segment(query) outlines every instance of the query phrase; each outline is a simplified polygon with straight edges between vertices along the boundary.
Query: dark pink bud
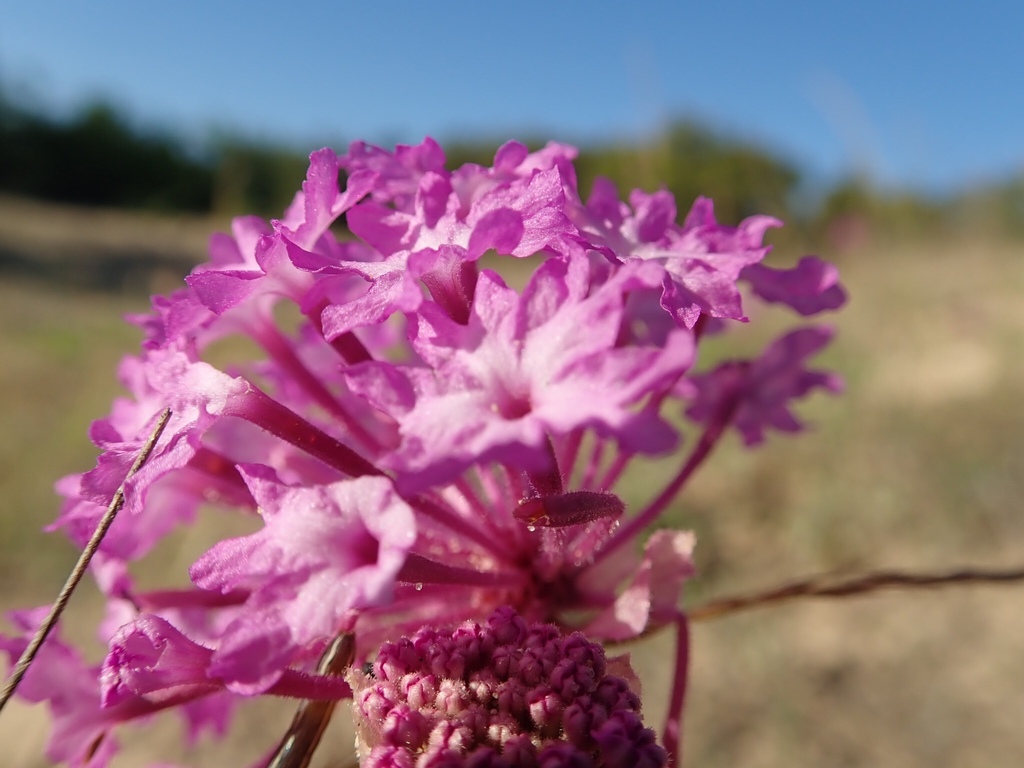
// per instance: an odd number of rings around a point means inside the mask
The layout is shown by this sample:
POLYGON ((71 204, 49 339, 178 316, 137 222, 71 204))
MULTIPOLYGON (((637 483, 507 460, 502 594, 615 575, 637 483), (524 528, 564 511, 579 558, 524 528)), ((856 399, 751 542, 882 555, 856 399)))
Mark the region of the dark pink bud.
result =
POLYGON ((487 626, 494 638, 495 642, 499 644, 520 646, 527 633, 527 625, 524 619, 517 614, 513 608, 507 606, 498 608, 488 620, 487 626))
POLYGON ((501 646, 495 649, 491 662, 491 667, 496 677, 500 680, 507 680, 509 677, 517 675, 519 671, 519 657, 521 654, 518 649, 510 646, 501 646))
POLYGON ((403 678, 400 689, 409 705, 416 709, 422 709, 434 705, 438 692, 438 683, 434 675, 423 675, 416 673, 411 673, 403 678))
POLYGON ((511 766, 531 766, 536 764, 537 758, 537 748, 527 734, 521 734, 510 738, 503 744, 501 755, 511 766))
POLYGON ((452 764, 452 768, 509 768, 509 763, 500 756, 498 750, 494 747, 489 745, 485 745, 477 748, 463 760, 460 760, 456 763, 452 764))
POLYGON ((540 625, 535 625, 531 627, 526 638, 523 643, 524 649, 539 648, 546 648, 549 644, 560 641, 562 636, 555 625, 545 624, 540 625))
POLYGON ((595 764, 589 755, 564 742, 555 742, 544 747, 538 757, 537 768, 595 768, 595 764))
POLYGON ((591 666, 578 664, 570 659, 564 659, 555 667, 550 679, 552 688, 561 695, 564 701, 571 701, 581 696, 589 694, 595 690, 597 682, 595 671, 591 666))
POLYGON ((580 633, 574 633, 564 639, 562 643, 561 654, 563 658, 570 659, 579 665, 587 666, 593 669, 595 678, 601 678, 606 674, 605 654, 601 647, 588 640, 580 633))
POLYGON ((481 663, 481 659, 492 652, 495 646, 494 639, 489 633, 485 633, 479 625, 472 624, 459 627, 453 632, 452 637, 455 648, 458 652, 466 668, 478 668, 481 663))
POLYGON ((435 698, 434 705, 438 711, 448 716, 453 716, 462 712, 471 704, 472 698, 471 692, 466 683, 460 680, 441 679, 438 684, 438 690, 435 698))
POLYGON ((373 749, 369 755, 360 762, 361 768, 414 768, 415 760, 411 753, 399 747, 393 746, 380 746, 373 749))
POLYGON ((465 726, 472 735, 475 741, 479 743, 485 741, 488 736, 488 730, 492 719, 495 715, 489 708, 479 705, 474 705, 458 715, 457 722, 461 725, 465 726))
POLYGON ((418 669, 420 662, 420 657, 409 638, 402 638, 398 642, 386 644, 381 650, 375 665, 376 676, 380 679, 390 681, 398 681, 405 675, 418 669))
POLYGON ((549 678, 559 658, 559 648, 556 643, 543 648, 532 648, 524 652, 519 662, 519 678, 527 685, 535 686, 549 678))
POLYGON ((598 683, 597 688, 592 695, 594 701, 603 705, 610 711, 625 710, 640 712, 640 699, 629 687, 628 683, 622 678, 611 676, 607 676, 598 683))
POLYGON ((529 690, 523 683, 517 680, 508 680, 498 685, 494 696, 496 704, 501 711, 506 712, 518 720, 526 720, 529 716, 527 698, 529 690))
POLYGON ((413 751, 420 749, 426 742, 431 730, 429 721, 423 713, 403 704, 398 704, 391 711, 383 722, 381 729, 384 742, 394 746, 400 746, 413 751))
POLYGON ((358 701, 358 706, 368 719, 374 722, 381 722, 385 719, 392 709, 401 699, 399 693, 394 684, 383 681, 379 681, 360 693, 358 701))
POLYGON ((566 707, 563 717, 563 728, 565 736, 575 746, 588 750, 594 746, 593 731, 603 725, 607 718, 607 713, 603 706, 594 706, 589 698, 584 696, 570 704, 566 707))
POLYGON ((592 735, 608 768, 631 768, 639 764, 642 749, 653 744, 653 739, 636 713, 621 710, 612 714, 605 723, 592 731, 592 735))

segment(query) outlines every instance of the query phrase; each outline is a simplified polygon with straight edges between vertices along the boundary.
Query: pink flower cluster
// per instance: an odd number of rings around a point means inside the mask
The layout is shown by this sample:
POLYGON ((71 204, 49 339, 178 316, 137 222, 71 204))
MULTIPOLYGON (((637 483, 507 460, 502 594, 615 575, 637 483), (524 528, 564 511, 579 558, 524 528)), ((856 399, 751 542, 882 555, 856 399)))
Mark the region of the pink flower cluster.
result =
MULTIPOLYGON (((56 719, 49 756, 73 766, 103 766, 113 750, 115 725, 164 709, 182 711, 193 737, 205 729, 223 733, 238 702, 263 693, 338 699, 352 693, 338 678, 307 673, 325 646, 341 632, 355 635, 357 661, 373 658, 386 639, 485 618, 501 606, 600 642, 623 641, 674 625, 680 637, 665 749, 677 755, 687 655, 685 615, 679 608, 681 584, 692 573, 690 533, 661 529, 636 546, 731 425, 752 445, 768 430, 799 430, 789 405, 815 387, 838 392, 838 378, 804 366, 832 335, 824 326, 793 331, 767 347, 760 357, 697 370, 701 340, 746 320, 744 304, 755 297, 809 315, 839 307, 845 299, 835 268, 811 256, 784 270, 764 266, 763 233, 780 222, 758 215, 731 227, 716 223, 710 200, 698 199, 680 224, 671 193, 634 191, 624 203, 608 181, 598 181, 585 203, 578 192, 571 147, 552 143, 536 153, 513 141, 499 149, 490 168, 471 164, 449 172, 442 149, 430 139, 392 152, 358 142, 342 157, 327 148, 313 153, 304 187, 281 220, 236 219, 231 232, 211 239, 210 258, 174 295, 154 297, 152 313, 133 319, 145 333, 142 353, 121 363, 120 378, 129 392, 90 433, 102 452, 95 469, 58 484, 67 501, 55 525, 80 545, 86 541, 164 408, 173 414, 149 461, 126 485, 126 505, 92 564, 93 575, 110 602, 100 632, 111 648, 100 669, 87 669, 70 649, 51 642, 52 671, 30 670, 24 695, 51 703, 56 719), (216 543, 190 567, 190 585, 154 591, 137 588, 130 569, 178 526, 189 525, 204 504, 227 508, 263 523, 255 534, 216 543), (694 433, 675 476, 638 509, 626 509, 620 482, 634 464, 679 450, 685 432, 694 433), (49 683, 58 667, 78 683, 71 689, 49 683), (510 287, 500 273, 526 279, 522 290, 510 287), (213 365, 227 353, 235 354, 231 366, 213 365)), ((3 641, 11 653, 25 643, 15 638, 3 641)))

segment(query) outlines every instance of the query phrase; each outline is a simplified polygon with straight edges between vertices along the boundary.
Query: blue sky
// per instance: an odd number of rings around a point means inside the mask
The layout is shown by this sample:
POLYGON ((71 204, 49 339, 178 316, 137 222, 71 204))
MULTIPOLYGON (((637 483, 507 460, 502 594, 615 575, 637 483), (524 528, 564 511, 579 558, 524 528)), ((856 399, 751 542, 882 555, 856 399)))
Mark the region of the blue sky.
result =
POLYGON ((695 118, 776 151, 824 181, 856 169, 882 184, 940 191, 1024 171, 1024 4, 1004 2, 982 4, 864 0, 858 3, 798 2, 515 2, 247 2, 127 0, 64 2, 0 0, 0 82, 51 111, 68 112, 94 96, 110 99, 141 124, 168 126, 201 137, 220 127, 305 148, 362 138, 379 143, 476 136, 551 138, 583 144, 609 138, 643 139, 675 117, 695 118))

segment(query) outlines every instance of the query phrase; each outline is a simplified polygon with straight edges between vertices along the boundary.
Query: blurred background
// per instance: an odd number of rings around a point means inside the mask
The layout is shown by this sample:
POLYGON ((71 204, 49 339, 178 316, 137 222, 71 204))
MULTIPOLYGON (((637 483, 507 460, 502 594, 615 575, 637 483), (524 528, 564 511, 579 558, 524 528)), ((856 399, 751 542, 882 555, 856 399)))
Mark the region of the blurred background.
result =
MULTIPOLYGON (((766 212, 787 222, 771 236, 779 266, 811 251, 839 264, 852 302, 832 319, 841 333, 821 362, 845 375, 846 395, 809 401, 801 412, 814 429, 798 438, 776 436, 755 453, 726 440, 673 511, 672 523, 697 530, 699 577, 688 592, 690 602, 774 585, 810 573, 852 574, 879 568, 945 569, 967 564, 1010 566, 1024 561, 1024 115, 1023 7, 995 1, 980 9, 911 2, 813 3, 686 3, 482 4, 267 3, 17 3, 0 0, 0 571, 2 610, 52 600, 75 555, 64 539, 40 531, 58 512, 53 480, 94 464, 86 429, 118 393, 116 360, 137 347, 138 335, 121 316, 146 310, 150 293, 171 290, 204 255, 207 238, 241 212, 277 216, 299 187, 310 150, 361 139, 388 146, 435 136, 451 162, 489 162, 497 145, 513 137, 537 147, 552 139, 579 145, 581 191, 602 174, 625 189, 668 187, 684 212, 697 194, 711 196, 723 223, 766 212)), ((1024 585, 881 595, 840 602, 808 601, 696 625, 685 742, 690 766, 1018 766, 1024 764, 1024 585)), ((286 727, 290 705, 253 707, 228 746, 183 746, 176 725, 131 740, 119 766, 171 759, 189 765, 246 764, 286 727)), ((21 704, 0 718, 5 766, 45 766, 46 715, 21 704)), ((659 719, 669 644, 661 637, 642 653, 649 713, 659 719)), ((157 556, 158 567, 181 575, 216 533, 212 525, 157 556)), ((101 611, 96 596, 83 591, 65 622, 64 633, 87 638, 101 611)), ((777 312, 751 323, 744 350, 784 328, 777 312)), ((343 733, 324 748, 320 765, 333 765, 352 751, 343 733)))

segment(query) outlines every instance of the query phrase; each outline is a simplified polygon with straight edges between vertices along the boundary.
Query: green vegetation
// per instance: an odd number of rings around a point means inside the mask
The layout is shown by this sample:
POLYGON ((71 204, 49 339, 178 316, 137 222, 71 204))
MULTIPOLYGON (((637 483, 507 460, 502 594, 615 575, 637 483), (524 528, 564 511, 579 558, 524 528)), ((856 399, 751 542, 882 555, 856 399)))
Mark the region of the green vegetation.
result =
POLYGON ((65 123, 56 121, 0 100, 0 189, 7 192, 53 201, 89 205, 136 208, 156 210, 205 211, 211 206, 212 172, 206 163, 189 157, 181 146, 170 136, 141 134, 130 128, 123 117, 107 105, 95 104, 65 123))

